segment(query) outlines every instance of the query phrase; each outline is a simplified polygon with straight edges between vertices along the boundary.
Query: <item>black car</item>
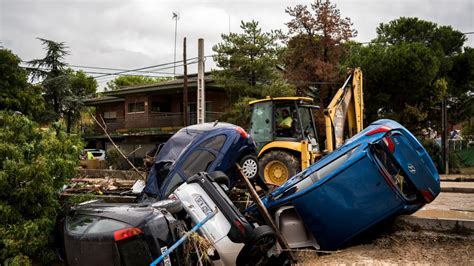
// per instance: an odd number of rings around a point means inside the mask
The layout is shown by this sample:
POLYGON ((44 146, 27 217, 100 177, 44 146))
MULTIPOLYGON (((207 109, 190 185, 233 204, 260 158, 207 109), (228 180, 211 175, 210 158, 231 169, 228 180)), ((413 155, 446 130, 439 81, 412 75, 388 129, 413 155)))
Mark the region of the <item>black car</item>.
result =
MULTIPOLYGON (((65 221, 64 228, 64 237, 67 265, 149 265, 157 257, 179 239, 180 233, 183 229, 183 224, 174 218, 172 214, 162 207, 142 204, 111 204, 96 202, 86 202, 73 208, 65 221)), ((175 265, 182 264, 183 260, 182 250, 178 249, 165 260, 175 265)), ((167 208, 176 208, 178 212, 180 205, 174 205, 167 208)))

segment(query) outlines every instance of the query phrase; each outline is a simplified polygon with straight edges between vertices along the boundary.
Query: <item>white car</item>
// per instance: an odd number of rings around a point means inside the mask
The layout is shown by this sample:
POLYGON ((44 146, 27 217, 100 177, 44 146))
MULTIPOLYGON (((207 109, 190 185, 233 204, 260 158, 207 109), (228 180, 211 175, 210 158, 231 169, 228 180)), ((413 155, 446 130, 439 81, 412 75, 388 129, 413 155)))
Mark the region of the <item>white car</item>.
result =
POLYGON ((257 265, 264 262, 268 259, 267 252, 276 242, 276 237, 274 232, 269 226, 265 225, 256 227, 247 221, 245 217, 240 213, 225 193, 223 187, 225 188, 229 181, 227 176, 220 172, 215 172, 211 175, 201 172, 189 178, 185 183, 178 187, 170 197, 178 199, 181 202, 184 209, 191 219, 193 224, 197 224, 217 208, 218 212, 207 222, 200 229, 200 233, 210 241, 214 247, 217 254, 210 256, 213 260, 213 264, 220 265, 257 265))
POLYGON ((91 152, 94 157, 94 159, 101 160, 106 160, 106 151, 101 149, 84 149, 84 151, 89 152, 91 152))

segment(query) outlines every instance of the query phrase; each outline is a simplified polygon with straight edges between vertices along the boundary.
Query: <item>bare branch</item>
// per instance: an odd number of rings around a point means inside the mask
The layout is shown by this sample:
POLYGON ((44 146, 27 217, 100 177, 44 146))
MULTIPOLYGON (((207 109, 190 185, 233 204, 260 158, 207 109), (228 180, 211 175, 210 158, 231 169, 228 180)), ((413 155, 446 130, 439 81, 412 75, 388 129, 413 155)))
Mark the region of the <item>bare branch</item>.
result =
POLYGON ((119 153, 128 163, 144 180, 146 178, 130 161, 122 151, 115 143, 112 139, 110 135, 107 131, 107 126, 102 116, 101 115, 99 116, 103 124, 103 126, 92 113, 89 113, 90 115, 100 128, 102 129, 104 133, 115 148, 119 153))

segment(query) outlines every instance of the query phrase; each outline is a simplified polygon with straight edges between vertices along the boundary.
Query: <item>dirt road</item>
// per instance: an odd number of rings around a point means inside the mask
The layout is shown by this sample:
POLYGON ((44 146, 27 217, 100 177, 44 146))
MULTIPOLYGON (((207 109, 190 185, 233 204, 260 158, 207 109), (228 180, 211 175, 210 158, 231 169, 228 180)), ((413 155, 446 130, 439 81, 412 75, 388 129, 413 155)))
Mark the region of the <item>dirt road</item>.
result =
POLYGON ((333 253, 317 255, 314 251, 308 252, 299 252, 300 259, 297 265, 332 265, 336 264, 365 265, 418 264, 431 264, 436 265, 440 264, 455 265, 474 265, 474 237, 448 234, 444 234, 424 232, 396 231, 365 243, 359 244, 333 253))

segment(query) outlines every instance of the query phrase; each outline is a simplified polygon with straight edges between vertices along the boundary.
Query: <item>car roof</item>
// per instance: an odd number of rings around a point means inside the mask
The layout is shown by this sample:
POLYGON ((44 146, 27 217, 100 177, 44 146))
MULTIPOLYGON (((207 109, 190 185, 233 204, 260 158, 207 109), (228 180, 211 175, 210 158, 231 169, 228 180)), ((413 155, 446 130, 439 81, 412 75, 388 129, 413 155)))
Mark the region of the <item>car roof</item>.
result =
POLYGON ((233 129, 237 127, 238 126, 229 123, 221 122, 208 122, 210 123, 205 123, 193 125, 183 128, 179 131, 191 130, 192 131, 209 131, 217 129, 226 129, 224 128, 233 129))

